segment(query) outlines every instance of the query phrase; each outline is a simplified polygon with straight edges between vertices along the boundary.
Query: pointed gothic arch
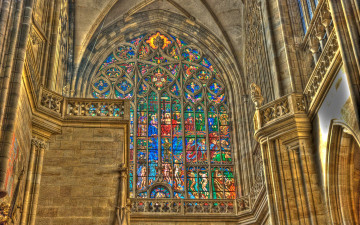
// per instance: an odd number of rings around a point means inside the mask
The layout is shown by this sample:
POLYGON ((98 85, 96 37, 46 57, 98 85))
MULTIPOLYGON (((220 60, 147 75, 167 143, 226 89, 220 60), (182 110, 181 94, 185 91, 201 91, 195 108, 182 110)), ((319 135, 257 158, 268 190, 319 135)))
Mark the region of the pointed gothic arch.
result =
POLYGON ((130 159, 130 183, 131 197, 146 198, 158 196, 154 191, 158 190, 162 197, 165 192, 172 198, 217 199, 235 199, 236 195, 232 142, 230 132, 231 123, 227 105, 227 91, 222 78, 220 69, 204 54, 200 48, 158 29, 121 44, 97 67, 97 71, 92 78, 88 91, 95 98, 107 98, 130 99, 132 103, 131 115, 132 121, 130 159))
POLYGON ((356 133, 347 125, 341 121, 333 120, 330 126, 330 130, 328 138, 326 177, 325 183, 326 185, 326 194, 327 204, 330 212, 331 222, 334 224, 358 224, 360 213, 360 145, 356 133))

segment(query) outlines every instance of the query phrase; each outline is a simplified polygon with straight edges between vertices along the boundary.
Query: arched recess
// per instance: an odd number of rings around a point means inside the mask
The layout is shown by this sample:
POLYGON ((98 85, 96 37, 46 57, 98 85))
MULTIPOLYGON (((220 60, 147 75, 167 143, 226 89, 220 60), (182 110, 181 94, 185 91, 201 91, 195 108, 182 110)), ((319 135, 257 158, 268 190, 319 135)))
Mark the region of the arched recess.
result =
POLYGON ((332 121, 328 142, 328 146, 326 172, 326 197, 332 224, 359 224, 360 202, 360 149, 359 140, 355 132, 344 123, 337 121, 332 121))
POLYGON ((242 184, 248 182, 247 175, 239 175, 250 173, 251 165, 246 165, 247 162, 240 164, 240 149, 242 136, 246 136, 247 132, 238 121, 242 120, 241 115, 243 115, 241 107, 241 96, 244 96, 246 92, 243 85, 243 76, 237 67, 233 56, 219 39, 203 26, 183 16, 162 10, 152 10, 150 11, 140 12, 133 15, 125 20, 114 21, 110 26, 97 31, 87 47, 77 73, 72 80, 72 95, 75 97, 91 97, 89 91, 92 77, 96 72, 99 66, 114 49, 123 43, 139 36, 145 34, 158 30, 162 30, 167 33, 178 37, 186 41, 199 47, 213 62, 221 72, 224 83, 228 91, 228 98, 227 98, 232 125, 232 132, 234 151, 234 160, 237 165, 235 169, 236 173, 236 180, 242 184))

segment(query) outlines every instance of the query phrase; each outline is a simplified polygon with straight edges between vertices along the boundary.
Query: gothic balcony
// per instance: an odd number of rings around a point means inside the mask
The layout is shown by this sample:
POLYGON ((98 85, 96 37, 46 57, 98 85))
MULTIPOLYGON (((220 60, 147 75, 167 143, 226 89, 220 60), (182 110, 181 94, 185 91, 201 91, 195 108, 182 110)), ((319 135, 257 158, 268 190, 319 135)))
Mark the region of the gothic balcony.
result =
POLYGON ((39 96, 38 107, 39 109, 43 110, 51 115, 59 118, 64 120, 68 120, 72 119, 79 118, 85 119, 90 118, 93 120, 97 118, 101 118, 102 120, 123 119, 128 119, 129 111, 129 103, 128 101, 113 99, 93 99, 71 98, 65 97, 54 92, 41 87, 39 96))
POLYGON ((304 97, 302 94, 289 94, 267 104, 257 107, 254 117, 255 138, 258 138, 262 132, 266 132, 268 130, 272 130, 274 136, 276 129, 274 129, 274 125, 279 126, 284 126, 286 121, 290 118, 296 117, 298 116, 302 117, 306 116, 306 109, 304 97))
POLYGON ((337 69, 341 62, 340 50, 338 41, 337 36, 335 30, 333 30, 330 35, 326 44, 320 56, 310 77, 304 90, 304 94, 306 97, 307 102, 309 106, 309 114, 312 115, 315 109, 315 106, 320 103, 322 94, 326 91, 332 80, 332 75, 337 74, 332 71, 337 69))
POLYGON ((315 63, 319 60, 319 56, 323 50, 328 41, 329 37, 333 30, 333 22, 331 14, 329 7, 329 4, 328 0, 323 0, 319 2, 319 4, 309 25, 308 30, 304 38, 303 43, 304 48, 308 48, 313 55, 315 63))

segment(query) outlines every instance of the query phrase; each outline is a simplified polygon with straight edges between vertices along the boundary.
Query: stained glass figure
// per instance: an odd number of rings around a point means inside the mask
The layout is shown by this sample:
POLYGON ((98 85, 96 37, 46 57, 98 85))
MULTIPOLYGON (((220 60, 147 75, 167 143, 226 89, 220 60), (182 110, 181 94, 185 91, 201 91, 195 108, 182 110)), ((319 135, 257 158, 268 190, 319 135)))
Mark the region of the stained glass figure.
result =
POLYGON ((231 136, 231 125, 228 107, 226 103, 226 87, 222 78, 211 62, 199 48, 188 44, 183 40, 159 31, 145 35, 142 35, 123 44, 114 50, 104 61, 91 81, 90 94, 96 98, 109 98, 130 99, 131 103, 130 114, 130 159, 129 186, 131 191, 130 196, 137 198, 217 199, 236 199, 236 193, 232 155, 231 136))
POLYGON ((164 187, 160 186, 161 187, 156 187, 151 193, 150 197, 153 198, 170 198, 170 194, 169 190, 164 187))

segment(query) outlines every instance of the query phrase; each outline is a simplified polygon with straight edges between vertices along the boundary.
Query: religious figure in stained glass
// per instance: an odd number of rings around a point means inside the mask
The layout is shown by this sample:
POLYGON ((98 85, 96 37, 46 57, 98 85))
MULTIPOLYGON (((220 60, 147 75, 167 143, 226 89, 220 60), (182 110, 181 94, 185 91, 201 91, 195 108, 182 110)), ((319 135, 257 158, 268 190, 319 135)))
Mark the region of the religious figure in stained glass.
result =
POLYGON ((221 74, 211 62, 199 48, 164 32, 157 31, 149 34, 142 35, 122 44, 109 55, 100 66, 89 87, 93 98, 107 98, 130 99, 131 103, 130 118, 130 183, 131 197, 140 198, 176 198, 199 199, 235 199, 236 195, 231 143, 229 111, 226 98, 226 87, 222 81, 221 74))

